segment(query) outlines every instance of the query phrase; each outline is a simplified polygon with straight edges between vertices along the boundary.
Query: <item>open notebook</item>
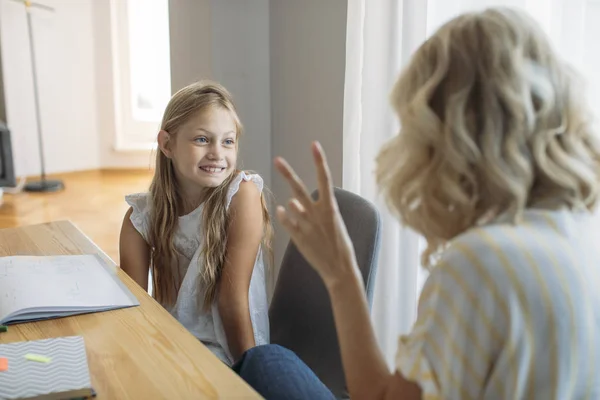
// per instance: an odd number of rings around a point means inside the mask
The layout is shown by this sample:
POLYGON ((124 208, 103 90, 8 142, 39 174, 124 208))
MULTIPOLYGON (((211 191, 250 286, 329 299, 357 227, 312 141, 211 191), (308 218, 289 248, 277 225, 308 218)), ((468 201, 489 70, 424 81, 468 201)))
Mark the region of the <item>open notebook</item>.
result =
POLYGON ((137 299, 119 279, 114 271, 107 266, 97 255, 74 255, 72 256, 20 256, 0 257, 0 324, 8 324, 69 316, 79 314, 111 310, 139 305, 137 299))
POLYGON ((84 340, 81 336, 72 336, 43 340, 19 342, 7 344, 0 344, 0 358, 4 359, 5 367, 0 373, 0 399, 14 400, 19 399, 51 400, 81 398, 91 397, 94 393, 92 388, 84 340), (38 362, 31 360, 32 355, 44 358, 44 362, 38 362))

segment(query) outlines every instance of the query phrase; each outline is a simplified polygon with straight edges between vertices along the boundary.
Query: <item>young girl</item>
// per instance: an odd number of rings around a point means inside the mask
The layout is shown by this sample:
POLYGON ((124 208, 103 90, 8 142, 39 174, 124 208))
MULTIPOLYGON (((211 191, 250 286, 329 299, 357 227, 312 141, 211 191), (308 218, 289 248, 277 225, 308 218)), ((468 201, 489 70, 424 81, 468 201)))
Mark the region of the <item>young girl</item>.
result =
POLYGON ((268 343, 269 333, 264 252, 270 250, 271 231, 269 217, 262 192, 263 182, 260 176, 236 170, 238 147, 242 127, 229 93, 219 84, 203 81, 181 89, 171 99, 165 111, 159 134, 155 174, 148 193, 128 195, 125 200, 131 207, 125 215, 120 238, 120 267, 147 291, 150 269, 153 282, 153 297, 224 362, 230 365, 245 351, 253 346, 268 343))
MULTIPOLYGON (((383 148, 377 163, 377 181, 383 193, 404 224, 423 234, 428 243, 422 259, 431 272, 419 299, 418 319, 411 332, 399 339, 394 371, 389 370, 377 346, 352 246, 332 192, 328 168, 320 146, 312 148, 319 173, 319 201, 313 201, 286 162, 278 159, 276 164, 295 192, 288 209, 278 208, 278 216, 301 252, 322 277, 331 299, 350 398, 361 399, 600 399, 600 252, 597 238, 600 227, 592 214, 600 195, 600 152, 596 128, 588 119, 585 97, 573 81, 570 70, 557 55, 538 25, 521 11, 501 8, 462 15, 447 23, 419 48, 393 90, 392 103, 401 120, 401 132, 383 148)), ((273 398, 270 383, 276 375, 279 391, 287 380, 291 391, 301 387, 307 398, 332 398, 331 394, 295 360, 278 347, 262 346, 249 350, 237 370, 266 398, 273 398)))

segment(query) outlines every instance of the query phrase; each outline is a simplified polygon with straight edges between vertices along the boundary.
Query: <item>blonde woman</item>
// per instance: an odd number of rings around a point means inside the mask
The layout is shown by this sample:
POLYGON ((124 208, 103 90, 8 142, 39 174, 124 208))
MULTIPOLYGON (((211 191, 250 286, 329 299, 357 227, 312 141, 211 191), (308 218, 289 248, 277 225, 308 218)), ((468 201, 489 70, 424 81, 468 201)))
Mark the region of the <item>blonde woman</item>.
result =
POLYGON ((237 170, 237 157, 242 126, 228 91, 216 82, 202 81, 183 88, 172 97, 165 110, 159 134, 155 174, 148 193, 133 194, 125 197, 130 207, 124 218, 120 240, 120 266, 141 286, 147 290, 150 269, 153 277, 153 297, 226 364, 230 365, 252 346, 269 343, 269 331, 265 271, 265 254, 270 248, 270 221, 263 194, 263 181, 260 176, 237 170))
MULTIPOLYGON (((600 399, 600 252, 591 213, 598 200, 600 159, 581 92, 577 89, 565 63, 557 57, 538 25, 521 12, 503 8, 462 15, 447 23, 419 48, 393 90, 392 103, 403 125, 400 134, 385 146, 378 158, 377 177, 382 192, 403 223, 422 234, 428 242, 422 261, 432 271, 420 297, 418 318, 412 332, 398 341, 395 371, 389 372, 376 343, 352 246, 337 208, 325 155, 317 143, 313 148, 321 195, 319 201, 312 201, 300 179, 283 159, 276 159, 276 165, 295 193, 286 209, 279 207, 277 215, 302 253, 319 273, 329 291, 334 312, 346 379, 352 399, 600 399)), ((287 350, 276 348, 270 351, 291 361, 278 366, 278 374, 287 376, 289 398, 328 398, 332 395, 287 350), (298 383, 295 375, 307 380, 298 383)), ((269 383, 269 351, 267 347, 250 351, 239 370, 266 398, 275 398, 286 389, 269 383), (254 369, 262 372, 262 379, 253 375, 254 369)))

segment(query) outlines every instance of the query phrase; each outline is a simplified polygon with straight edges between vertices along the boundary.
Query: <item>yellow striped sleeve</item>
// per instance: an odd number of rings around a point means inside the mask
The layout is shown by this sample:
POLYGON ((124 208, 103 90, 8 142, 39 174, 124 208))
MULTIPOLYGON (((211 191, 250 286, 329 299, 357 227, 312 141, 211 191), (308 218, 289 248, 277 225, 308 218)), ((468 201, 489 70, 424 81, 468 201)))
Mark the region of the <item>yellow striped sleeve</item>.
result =
POLYGON ((420 299, 417 322, 412 334, 400 338, 396 360, 397 371, 407 379, 417 383, 421 388, 424 399, 451 398, 469 399, 480 398, 485 389, 486 381, 492 355, 503 335, 503 326, 506 326, 506 304, 498 300, 501 296, 494 284, 494 277, 487 275, 479 258, 480 251, 462 245, 446 252, 438 266, 434 268, 423 290, 424 297, 420 299))
POLYGON ((412 333, 400 339, 396 360, 397 371, 407 379, 420 385, 424 399, 518 398, 522 399, 577 398, 600 398, 600 381, 596 379, 600 356, 600 347, 597 339, 600 335, 600 282, 598 240, 589 230, 597 231, 597 223, 585 215, 565 210, 528 210, 520 223, 497 223, 472 229, 452 241, 426 283, 419 303, 418 318, 412 333))

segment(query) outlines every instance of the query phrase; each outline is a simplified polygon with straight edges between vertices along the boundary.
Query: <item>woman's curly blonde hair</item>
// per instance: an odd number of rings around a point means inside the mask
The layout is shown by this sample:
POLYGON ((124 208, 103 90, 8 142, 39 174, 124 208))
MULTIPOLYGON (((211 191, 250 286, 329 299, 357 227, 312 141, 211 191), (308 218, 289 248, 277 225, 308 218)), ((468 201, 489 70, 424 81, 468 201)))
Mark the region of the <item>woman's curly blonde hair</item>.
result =
POLYGON ((422 256, 423 266, 430 267, 433 258, 448 241, 468 229, 505 213, 516 223, 525 208, 548 203, 563 204, 572 208, 583 207, 591 211, 597 202, 599 186, 600 154, 583 95, 570 68, 558 57, 538 24, 523 12, 505 8, 493 8, 481 12, 465 14, 448 22, 420 47, 394 87, 391 100, 401 122, 401 132, 383 147, 377 161, 377 180, 390 207, 399 214, 402 222, 424 236, 428 245, 422 256))

